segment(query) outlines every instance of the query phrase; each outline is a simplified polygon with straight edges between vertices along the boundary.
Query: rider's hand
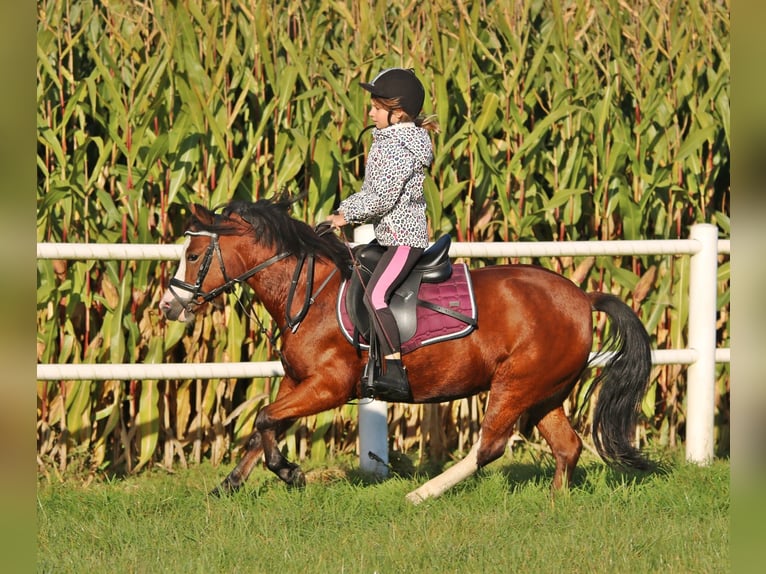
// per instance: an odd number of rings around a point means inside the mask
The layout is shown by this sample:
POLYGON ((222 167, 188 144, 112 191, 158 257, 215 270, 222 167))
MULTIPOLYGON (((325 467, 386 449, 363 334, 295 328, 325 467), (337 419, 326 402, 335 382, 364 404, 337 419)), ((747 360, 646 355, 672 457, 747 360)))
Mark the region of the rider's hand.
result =
POLYGON ((332 227, 336 228, 340 228, 344 226, 348 223, 345 218, 345 216, 341 213, 333 213, 327 217, 326 221, 329 222, 332 227))

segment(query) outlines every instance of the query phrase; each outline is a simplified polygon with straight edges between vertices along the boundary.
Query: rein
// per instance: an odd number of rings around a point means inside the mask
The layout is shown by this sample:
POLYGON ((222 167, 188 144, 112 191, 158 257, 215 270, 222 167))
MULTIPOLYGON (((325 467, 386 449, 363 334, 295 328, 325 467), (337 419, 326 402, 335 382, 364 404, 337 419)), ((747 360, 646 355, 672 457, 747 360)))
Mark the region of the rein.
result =
POLYGON ((290 311, 300 275, 306 258, 306 254, 301 257, 296 267, 288 294, 285 313, 287 326, 295 333, 303 319, 306 315, 311 304, 315 302, 316 298, 321 293, 338 270, 335 266, 317 290, 312 293, 312 289, 314 282, 314 278, 315 258, 314 254, 308 255, 309 266, 307 271, 306 286, 306 291, 303 305, 296 315, 291 316, 290 311))
POLYGON ((294 333, 305 316, 312 301, 311 289, 313 285, 313 281, 315 266, 315 259, 314 254, 308 254, 308 260, 309 264, 307 270, 306 287, 304 300, 301 308, 296 315, 291 316, 290 311, 292 308, 293 300, 300 276, 307 258, 304 253, 299 259, 294 272, 287 298, 285 312, 287 325, 294 333))

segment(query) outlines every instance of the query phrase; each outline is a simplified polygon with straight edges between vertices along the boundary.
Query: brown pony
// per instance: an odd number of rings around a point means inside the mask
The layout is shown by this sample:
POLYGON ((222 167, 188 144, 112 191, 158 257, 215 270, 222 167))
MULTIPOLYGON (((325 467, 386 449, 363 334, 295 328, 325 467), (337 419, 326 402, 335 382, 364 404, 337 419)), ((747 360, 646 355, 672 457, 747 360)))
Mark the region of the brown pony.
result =
MULTIPOLYGON (((562 405, 589 364, 593 333, 593 311, 605 312, 611 319, 611 329, 602 350, 610 356, 590 390, 602 383, 593 415, 592 434, 597 451, 609 463, 645 470, 651 464, 632 443, 638 414, 651 369, 650 338, 632 309, 610 293, 586 293, 562 276, 539 267, 524 265, 496 265, 470 271, 478 314, 478 327, 464 337, 417 348, 402 358, 409 374, 413 403, 441 402, 490 391, 478 439, 464 459, 406 496, 414 504, 439 494, 502 455, 517 419, 525 412, 549 445, 556 462, 553 488, 569 486, 583 443, 573 429, 562 405)), ((343 337, 336 314, 336 303, 341 283, 352 274, 350 247, 333 233, 320 233, 288 215, 289 199, 232 202, 218 214, 195 204, 186 234, 188 238, 179 268, 160 304, 161 311, 172 320, 191 320, 195 310, 237 283, 247 283, 281 330, 281 359, 285 372, 275 401, 260 410, 243 458, 215 490, 216 495, 240 489, 262 454, 268 467, 290 486, 304 486, 306 478, 298 465, 285 459, 278 447, 278 438, 296 419, 332 409, 360 396, 360 381, 367 358, 343 337), (299 321, 289 320, 295 315, 296 302, 306 301, 299 321), (302 264, 307 255, 316 259, 310 270, 302 264)))

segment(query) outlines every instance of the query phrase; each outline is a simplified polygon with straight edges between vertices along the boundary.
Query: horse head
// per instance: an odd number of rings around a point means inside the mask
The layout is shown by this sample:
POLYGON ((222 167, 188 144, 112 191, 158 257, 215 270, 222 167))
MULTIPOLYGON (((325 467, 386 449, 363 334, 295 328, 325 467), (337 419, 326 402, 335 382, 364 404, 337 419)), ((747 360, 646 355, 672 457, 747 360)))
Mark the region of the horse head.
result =
POLYGON ((245 236, 253 227, 237 213, 217 214, 201 205, 194 203, 191 207, 191 217, 185 233, 185 239, 178 269, 159 304, 160 310, 168 319, 191 322, 197 310, 227 291, 236 283, 244 280, 241 259, 233 256, 235 251, 221 246, 235 239, 245 236))
POLYGON ((171 320, 193 321, 194 312, 237 284, 246 282, 262 270, 287 257, 294 256, 297 262, 309 256, 332 262, 346 278, 350 276, 350 256, 346 245, 332 234, 318 233, 305 223, 292 218, 288 212, 295 199, 279 198, 275 199, 261 199, 255 202, 231 201, 219 214, 199 205, 192 205, 190 221, 185 232, 186 238, 179 267, 159 305, 161 312, 171 320))

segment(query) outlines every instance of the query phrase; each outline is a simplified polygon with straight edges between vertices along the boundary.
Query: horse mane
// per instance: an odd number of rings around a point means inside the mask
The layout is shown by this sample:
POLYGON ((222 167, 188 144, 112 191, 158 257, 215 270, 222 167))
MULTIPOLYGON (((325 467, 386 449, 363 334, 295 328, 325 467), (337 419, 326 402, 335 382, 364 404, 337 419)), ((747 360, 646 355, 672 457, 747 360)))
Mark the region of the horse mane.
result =
POLYGON ((223 208, 220 214, 215 217, 215 223, 210 226, 203 226, 209 231, 224 235, 239 234, 242 230, 231 224, 230 216, 235 213, 252 226, 252 232, 256 242, 270 244, 279 252, 288 252, 296 256, 313 255, 321 260, 332 261, 346 279, 350 277, 352 269, 352 260, 349 247, 333 233, 328 232, 320 234, 304 222, 291 217, 288 210, 296 200, 284 197, 273 199, 260 199, 254 202, 239 200, 233 200, 223 208))

